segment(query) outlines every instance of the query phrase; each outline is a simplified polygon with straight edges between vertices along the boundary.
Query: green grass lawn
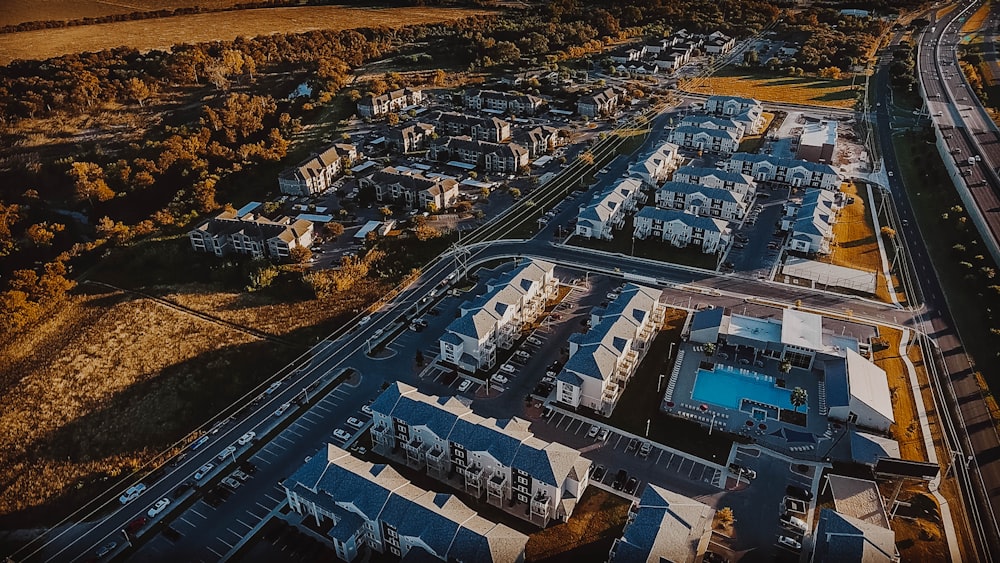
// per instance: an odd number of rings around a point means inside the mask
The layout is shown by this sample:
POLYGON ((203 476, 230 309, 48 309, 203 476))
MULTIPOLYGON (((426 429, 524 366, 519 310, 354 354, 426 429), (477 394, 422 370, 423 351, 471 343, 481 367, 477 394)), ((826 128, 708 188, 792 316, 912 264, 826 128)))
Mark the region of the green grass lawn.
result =
MULTIPOLYGON (((733 440, 731 435, 715 431, 710 437, 706 429, 693 422, 669 416, 659 410, 662 394, 656 391, 660 374, 669 374, 674 360, 668 357, 671 343, 679 341, 685 315, 678 315, 677 319, 668 322, 665 329, 657 336, 635 374, 629 382, 610 419, 612 425, 640 436, 644 435, 649 420, 649 439, 710 460, 724 460, 728 454, 733 440)), ((663 386, 667 385, 665 376, 663 386)))
POLYGON ((1000 389, 1000 379, 997 375, 1000 362, 997 351, 1000 347, 1000 339, 989 331, 1000 325, 1000 320, 994 319, 992 311, 1000 311, 1000 294, 988 287, 998 282, 986 279, 978 273, 981 267, 995 267, 970 220, 963 225, 958 222, 959 213, 949 211, 953 206, 963 205, 944 167, 935 145, 925 142, 926 137, 906 136, 895 137, 894 144, 904 182, 926 245, 953 313, 954 319, 968 351, 978 364, 976 369, 986 375, 985 379, 992 390, 1000 389), (954 248, 959 244, 964 246, 965 250, 954 248), (963 262, 974 266, 969 269, 963 262), (942 217, 947 212, 948 220, 942 217))

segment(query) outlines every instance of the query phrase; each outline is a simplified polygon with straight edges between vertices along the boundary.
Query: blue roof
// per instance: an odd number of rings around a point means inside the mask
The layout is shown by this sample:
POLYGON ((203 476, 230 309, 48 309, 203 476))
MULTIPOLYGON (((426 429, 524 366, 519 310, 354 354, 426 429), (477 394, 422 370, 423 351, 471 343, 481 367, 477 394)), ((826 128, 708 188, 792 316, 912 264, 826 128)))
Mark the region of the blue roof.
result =
POLYGON ((455 442, 464 445, 467 451, 476 451, 488 453, 500 463, 506 466, 510 466, 518 448, 522 444, 520 440, 501 432, 496 428, 485 426, 486 421, 481 424, 475 424, 463 419, 458 419, 453 430, 454 435, 451 439, 455 442))
POLYGON ((338 520, 336 525, 328 531, 328 536, 340 542, 347 542, 361 529, 364 524, 364 520, 356 514, 347 510, 343 509, 336 505, 324 504, 324 507, 330 509, 335 515, 338 520))
POLYGON ((327 460, 325 455, 314 455, 310 460, 298 468, 288 479, 289 483, 296 482, 301 483, 311 488, 315 486, 321 476, 327 467, 327 460))
POLYGON ((744 184, 749 184, 748 178, 742 174, 737 172, 732 172, 715 168, 685 166, 675 170, 674 177, 682 176, 703 177, 714 177, 724 182, 730 182, 744 184))
POLYGON ((732 131, 724 129, 711 129, 699 127, 692 125, 681 125, 676 128, 675 132, 680 133, 684 133, 693 135, 698 134, 702 134, 717 138, 736 139, 736 134, 732 131))
POLYGON ((482 535, 463 526, 458 530, 451 547, 449 554, 456 561, 478 562, 479 561, 490 561, 493 557, 490 550, 488 542, 482 535))
MULTIPOLYGON (((392 495, 382 515, 383 520, 395 526, 400 536, 418 537, 424 543, 430 547, 432 551, 443 558, 448 552, 448 548, 458 529, 458 523, 434 513, 425 507, 399 495, 392 495)), ((440 495, 446 497, 451 495, 440 495)))
MULTIPOLYGON (((379 484, 348 471, 343 470, 336 466, 331 466, 331 470, 327 471, 317 488, 327 491, 336 496, 337 501, 352 504, 370 520, 376 520, 391 492, 379 484)), ((385 465, 376 465, 372 467, 374 472, 384 469, 385 465)))
POLYGON ((827 402, 828 406, 834 407, 849 406, 850 402, 850 393, 848 383, 848 379, 846 359, 834 359, 825 362, 825 381, 827 402))
POLYGON ((392 385, 382 391, 371 405, 372 410, 381 413, 387 414, 391 413, 401 396, 401 388, 397 385, 392 385))
POLYGON ((455 414, 432 405, 403 396, 398 402, 395 409, 391 411, 392 416, 405 421, 412 426, 424 426, 441 439, 447 439, 458 418, 455 414))
POLYGON ((636 217, 642 217, 665 222, 680 221, 693 228, 698 228, 708 231, 714 231, 721 232, 725 227, 726 221, 696 215, 679 210, 671 209, 664 209, 650 206, 646 206, 636 214, 636 217))
POLYGON ((583 382, 582 378, 573 373, 566 370, 567 369, 561 369, 556 378, 558 382, 560 381, 576 386, 582 386, 583 382))
POLYGON ((863 531, 848 521, 836 511, 825 508, 821 510, 815 537, 814 561, 819 562, 841 563, 856 562, 861 562, 864 551, 864 542, 863 531))
POLYGON ((552 464, 547 452, 528 445, 522 445, 517 451, 511 466, 526 472, 531 475, 533 479, 555 486, 560 486, 552 470, 552 464))
POLYGON ((745 153, 735 153, 730 160, 738 160, 755 163, 760 162, 767 162, 775 166, 787 168, 802 167, 811 172, 836 175, 836 171, 832 166, 804 160, 780 158, 765 154, 745 153))
POLYGON ((706 309, 695 313, 692 318, 690 330, 695 331, 710 328, 718 328, 721 324, 724 313, 724 310, 720 307, 712 309, 706 309))

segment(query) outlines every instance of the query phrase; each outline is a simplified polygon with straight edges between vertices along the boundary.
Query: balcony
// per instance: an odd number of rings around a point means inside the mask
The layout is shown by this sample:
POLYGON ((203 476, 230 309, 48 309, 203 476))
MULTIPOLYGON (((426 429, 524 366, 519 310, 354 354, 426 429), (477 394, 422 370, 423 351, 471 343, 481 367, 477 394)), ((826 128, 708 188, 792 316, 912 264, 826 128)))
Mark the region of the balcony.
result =
POLYGON ((426 456, 427 452, 430 448, 429 444, 423 442, 419 438, 415 438, 403 446, 405 447, 407 457, 407 464, 418 467, 424 465, 426 461, 426 456))
POLYGON ((477 493, 482 488, 485 477, 485 469, 481 466, 475 463, 472 467, 466 468, 464 472, 466 489, 472 488, 476 490, 477 493))
POLYGON ((547 493, 543 491, 541 491, 532 498, 530 507, 532 518, 538 516, 544 519, 548 519, 550 504, 550 499, 547 493))
POLYGON ((617 399, 620 391, 620 387, 617 383, 611 382, 606 384, 602 393, 602 401, 610 403, 614 403, 617 399))

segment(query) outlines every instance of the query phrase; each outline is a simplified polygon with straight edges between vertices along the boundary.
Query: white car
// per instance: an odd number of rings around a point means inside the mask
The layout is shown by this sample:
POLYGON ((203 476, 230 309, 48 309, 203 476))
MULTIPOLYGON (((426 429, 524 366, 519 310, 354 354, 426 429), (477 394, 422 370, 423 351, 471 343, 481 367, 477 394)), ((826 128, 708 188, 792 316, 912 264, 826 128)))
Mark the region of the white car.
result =
POLYGON ((610 432, 608 428, 603 428, 600 432, 597 439, 605 442, 608 440, 610 432))
POLYGON ((363 317, 362 317, 359 322, 359 326, 363 326, 367 324, 367 323, 371 321, 371 316, 367 315, 363 317))
POLYGON ((206 477, 214 468, 214 464, 210 463, 206 463, 194 474, 193 479, 196 481, 200 481, 206 477))
POLYGON ((231 445, 226 448, 220 452, 217 456, 217 461, 223 461, 229 456, 234 454, 236 450, 236 447, 231 445))
POLYGON ((122 505, 127 504, 137 498, 146 490, 146 486, 142 483, 134 485, 128 489, 120 496, 119 500, 122 505))
POLYGON ((509 379, 501 374, 497 373, 492 376, 491 379, 492 380, 497 383, 502 385, 506 385, 509 381, 509 379))
POLYGON ((597 437, 599 433, 600 429, 597 425, 592 425, 589 430, 587 434, 587 438, 593 439, 597 437))
POLYGON ((521 350, 517 350, 514 355, 519 358, 526 359, 530 357, 530 355, 527 351, 521 350))
POLYGON ((351 417, 347 419, 346 423, 350 426, 355 427, 353 428, 359 429, 363 426, 363 422, 355 417, 351 417))
POLYGON ((237 443, 241 446, 243 446, 251 442, 256 436, 255 432, 251 431, 246 433, 238 439, 237 443))
POLYGON ((167 498, 163 498, 158 501, 155 504, 147 513, 149 518, 154 518, 164 510, 170 504, 170 500, 167 498))
POLYGON ((333 434, 334 437, 341 440, 346 441, 351 438, 351 434, 342 429, 336 429, 333 434))
POLYGON ((370 406, 366 404, 361 407, 361 412, 366 415, 368 416, 372 416, 373 412, 370 406))
POLYGON ((778 537, 778 544, 789 548, 793 550, 797 551, 801 550, 801 543, 793 538, 783 535, 778 537))
POLYGON ((500 367, 500 371, 501 371, 508 374, 512 374, 516 373, 516 368, 512 365, 508 363, 509 364, 504 364, 500 367))
POLYGON ((532 336, 527 338, 527 342, 534 345, 539 346, 543 344, 543 341, 537 338, 532 336))
POLYGON ((290 403, 285 403, 282 405, 273 413, 275 417, 279 417, 283 415, 288 408, 290 407, 290 403))
POLYGON ((463 392, 468 390, 471 386, 471 381, 467 379, 465 379, 459 384, 458 389, 458 391, 463 392))
POLYGON ((807 526, 806 522, 801 519, 790 514, 785 513, 781 518, 781 521, 790 527, 797 529, 800 531, 804 532, 807 530, 807 526))
POLYGON ((222 484, 234 490, 241 486, 241 482, 231 477, 227 477, 221 481, 222 484))
POLYGON ((377 329, 373 334, 372 339, 376 339, 380 337, 384 334, 384 330, 382 329, 377 329))
POLYGON ((451 272, 445 279, 450 282, 450 281, 455 280, 456 274, 455 272, 451 272))
POLYGON ((610 300, 614 300, 618 298, 620 294, 613 292, 608 292, 610 293, 606 294, 606 298, 610 300))

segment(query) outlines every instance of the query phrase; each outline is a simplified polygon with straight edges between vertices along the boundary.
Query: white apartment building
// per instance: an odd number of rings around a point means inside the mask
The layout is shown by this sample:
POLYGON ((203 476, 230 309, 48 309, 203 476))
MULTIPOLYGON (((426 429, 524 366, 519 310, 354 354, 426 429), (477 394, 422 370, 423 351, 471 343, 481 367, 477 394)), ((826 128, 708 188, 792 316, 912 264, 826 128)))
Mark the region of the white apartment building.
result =
POLYGON ((833 167, 829 165, 794 159, 784 159, 762 154, 736 153, 726 162, 726 170, 733 172, 748 175, 757 181, 768 182, 795 187, 804 187, 819 188, 836 191, 840 188, 842 181, 839 175, 833 167))
POLYGON ((343 160, 353 161, 356 156, 356 150, 352 145, 335 143, 316 153, 295 166, 284 170, 278 176, 279 189, 281 193, 298 196, 311 196, 322 192, 330 187, 343 168, 343 160))
POLYGON ((661 300, 662 290, 629 283, 607 307, 595 309, 591 316, 591 328, 587 333, 575 333, 570 339, 570 357, 556 379, 556 400, 575 408, 583 405, 606 416, 610 415, 663 322, 666 306, 661 300))
POLYGON ((749 202, 755 194, 756 185, 752 177, 745 174, 712 168, 685 166, 677 170, 673 176, 673 181, 700 185, 734 191, 743 202, 749 202))
POLYGON ((609 189, 596 195, 590 204, 581 206, 575 229, 575 234, 581 236, 609 240, 613 238, 613 230, 621 229, 624 225, 626 213, 634 210, 637 204, 642 202, 645 198, 641 190, 641 180, 634 178, 625 178, 619 180, 609 189))
POLYGON ((678 145, 668 142, 662 144, 651 153, 630 166, 628 172, 630 177, 639 179, 644 187, 648 189, 655 189, 675 170, 682 159, 678 152, 678 145))
POLYGON ((740 221, 746 215, 746 204, 735 192, 724 189, 672 181, 664 183, 660 189, 655 193, 655 203, 659 208, 682 210, 692 214, 724 219, 730 221, 740 221))
POLYGON ((610 114, 616 109, 620 102, 620 96, 613 88, 607 88, 599 92, 581 97, 577 103, 577 111, 581 116, 594 117, 610 114))
POLYGON ((734 153, 739 149, 740 137, 733 131, 722 129, 709 129, 687 125, 681 125, 672 130, 669 137, 670 141, 680 146, 691 149, 705 151, 722 155, 729 155, 734 153))
POLYGON ((688 126, 703 129, 708 129, 730 131, 734 133, 739 140, 746 135, 746 126, 742 123, 736 122, 732 118, 709 115, 691 114, 683 118, 678 124, 678 126, 688 126))
POLYGON ((314 227, 311 221, 286 217, 274 221, 250 212, 238 217, 233 211, 223 211, 218 215, 203 222, 188 233, 193 249, 200 252, 209 252, 221 257, 231 253, 246 254, 256 258, 267 256, 277 260, 286 260, 290 258, 291 250, 297 247, 308 247, 312 244, 314 227))
POLYGON ((425 395, 409 385, 396 382, 384 391, 372 405, 372 425, 370 430, 374 451, 387 458, 404 460, 409 467, 425 471, 430 476, 544 528, 552 521, 567 521, 589 483, 588 476, 591 463, 575 450, 561 444, 546 442, 534 437, 527 421, 517 418, 498 420, 477 415, 459 399, 425 395))
POLYGON ((641 240, 653 236, 667 242, 676 247, 682 248, 692 245, 700 247, 703 253, 714 253, 729 243, 730 233, 727 221, 674 209, 663 209, 656 207, 646 206, 635 215, 633 236, 641 240))
POLYGON ((522 563, 528 537, 504 525, 486 520, 454 496, 421 489, 387 465, 364 461, 331 444, 281 483, 290 508, 307 519, 310 525, 299 526, 300 532, 334 548, 339 559, 349 562, 372 556, 362 548, 408 561, 467 561, 505 563, 522 563))
POLYGON ((525 323, 533 322, 543 311, 547 301, 556 295, 558 281, 554 274, 554 265, 540 260, 531 260, 487 284, 487 293, 460 307, 461 316, 453 321, 438 342, 442 360, 467 371, 488 370, 496 364, 496 348, 510 349, 525 323))
POLYGON ((829 252, 834 239, 833 228, 840 208, 837 197, 830 191, 819 189, 808 189, 799 202, 786 202, 785 207, 786 216, 782 220, 781 226, 783 230, 791 231, 791 235, 787 243, 789 249, 801 252, 825 254, 829 252))

